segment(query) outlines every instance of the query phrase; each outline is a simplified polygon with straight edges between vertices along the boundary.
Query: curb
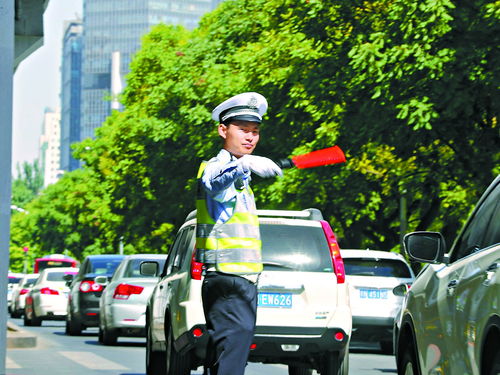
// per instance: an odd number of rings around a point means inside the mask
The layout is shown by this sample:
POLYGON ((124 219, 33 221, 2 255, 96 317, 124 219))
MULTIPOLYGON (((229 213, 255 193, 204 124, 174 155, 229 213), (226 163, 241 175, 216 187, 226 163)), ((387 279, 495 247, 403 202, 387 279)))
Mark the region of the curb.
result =
POLYGON ((37 336, 24 330, 23 330, 15 324, 7 320, 7 348, 31 348, 36 347, 37 343, 37 336))

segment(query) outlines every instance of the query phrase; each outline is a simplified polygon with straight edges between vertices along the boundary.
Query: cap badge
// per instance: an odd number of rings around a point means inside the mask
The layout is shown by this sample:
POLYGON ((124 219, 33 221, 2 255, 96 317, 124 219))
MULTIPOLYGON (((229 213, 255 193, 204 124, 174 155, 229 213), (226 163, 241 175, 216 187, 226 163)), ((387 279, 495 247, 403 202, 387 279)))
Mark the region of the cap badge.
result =
POLYGON ((248 107, 251 108, 255 109, 257 108, 257 104, 258 102, 256 97, 255 96, 251 96, 247 104, 248 107))

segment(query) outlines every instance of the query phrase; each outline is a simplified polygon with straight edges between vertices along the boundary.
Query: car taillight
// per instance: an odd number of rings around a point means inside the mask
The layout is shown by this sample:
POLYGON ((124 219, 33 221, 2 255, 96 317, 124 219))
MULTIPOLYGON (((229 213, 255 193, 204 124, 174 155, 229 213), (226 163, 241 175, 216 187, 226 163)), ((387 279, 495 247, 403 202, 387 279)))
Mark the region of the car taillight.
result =
POLYGON ((20 295, 23 295, 28 293, 29 291, 29 289, 26 289, 24 288, 20 290, 20 295))
POLYGON ((203 263, 195 261, 196 252, 196 250, 193 254, 191 264, 190 270, 191 278, 195 280, 201 280, 202 276, 202 273, 203 263))
POLYGON ((82 281, 80 284, 79 290, 84 293, 95 292, 99 292, 103 290, 103 286, 100 284, 96 283, 92 280, 85 280, 87 281, 82 281))
POLYGON ((139 294, 143 291, 144 287, 123 283, 117 286, 114 292, 113 297, 115 299, 127 300, 132 294, 139 294))
POLYGON ((337 283, 341 284, 345 282, 345 272, 343 260, 340 253, 340 249, 334 234, 328 222, 322 220, 320 221, 328 243, 333 266, 335 274, 337 278, 337 283))
POLYGON ((41 287, 40 292, 41 294, 52 295, 59 295, 59 292, 56 290, 46 287, 42 288, 41 287))

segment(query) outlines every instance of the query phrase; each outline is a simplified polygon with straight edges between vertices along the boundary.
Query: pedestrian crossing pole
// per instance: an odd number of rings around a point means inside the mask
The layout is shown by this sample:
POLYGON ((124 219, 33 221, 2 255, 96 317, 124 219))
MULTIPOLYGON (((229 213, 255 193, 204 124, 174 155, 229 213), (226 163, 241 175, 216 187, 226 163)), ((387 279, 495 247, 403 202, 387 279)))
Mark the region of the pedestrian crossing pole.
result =
POLYGON ((6 305, 7 299, 8 275, 9 259, 10 227, 11 178, 12 124, 12 103, 14 60, 14 0, 0 0, 0 24, 2 28, 0 35, 0 302, 0 356, 0 375, 6 375, 7 311, 6 305))

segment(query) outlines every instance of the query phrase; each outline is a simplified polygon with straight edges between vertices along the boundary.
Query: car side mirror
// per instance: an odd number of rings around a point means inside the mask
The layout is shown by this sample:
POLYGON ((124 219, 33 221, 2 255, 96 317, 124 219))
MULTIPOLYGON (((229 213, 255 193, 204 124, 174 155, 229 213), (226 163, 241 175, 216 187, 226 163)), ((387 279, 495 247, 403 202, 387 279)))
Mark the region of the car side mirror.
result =
POLYGON ((413 232, 405 235, 403 241, 404 247, 409 257, 413 260, 418 262, 433 263, 435 264, 443 262, 446 247, 444 238, 441 233, 435 232, 413 232))
POLYGON ((94 282, 100 285, 105 286, 108 284, 108 277, 106 276, 104 276, 100 275, 102 276, 97 276, 94 278, 94 282))
POLYGON ((153 277, 158 276, 159 267, 159 263, 155 261, 145 261, 140 264, 140 274, 144 276, 151 276, 153 277))
POLYGON ((394 295, 401 297, 405 296, 407 293, 409 289, 407 284, 401 284, 397 286, 392 290, 392 291, 394 295))

